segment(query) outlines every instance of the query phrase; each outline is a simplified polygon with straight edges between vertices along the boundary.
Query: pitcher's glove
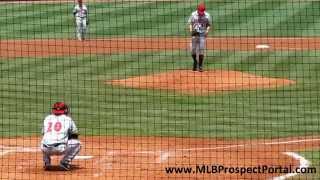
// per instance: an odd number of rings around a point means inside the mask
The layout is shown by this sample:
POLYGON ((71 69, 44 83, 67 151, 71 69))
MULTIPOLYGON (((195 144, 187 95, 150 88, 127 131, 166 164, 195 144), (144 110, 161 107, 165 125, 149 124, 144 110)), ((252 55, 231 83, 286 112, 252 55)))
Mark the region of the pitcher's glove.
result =
POLYGON ((69 139, 78 139, 79 138, 79 134, 73 133, 75 134, 70 134, 68 138, 69 139))
POLYGON ((191 32, 191 36, 199 36, 200 34, 200 33, 194 30, 194 31, 191 32))

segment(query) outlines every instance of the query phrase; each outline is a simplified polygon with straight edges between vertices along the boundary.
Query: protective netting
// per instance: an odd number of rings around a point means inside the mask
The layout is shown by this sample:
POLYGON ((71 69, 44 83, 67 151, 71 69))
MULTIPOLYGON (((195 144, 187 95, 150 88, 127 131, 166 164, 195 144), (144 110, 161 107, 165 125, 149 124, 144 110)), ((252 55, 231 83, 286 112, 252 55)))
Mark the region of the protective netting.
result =
POLYGON ((8 1, 1 0, 0 8, 0 179, 222 179, 319 179, 320 155, 320 99, 320 63, 320 2, 315 0, 216 0, 195 1, 163 0, 102 0, 8 1))

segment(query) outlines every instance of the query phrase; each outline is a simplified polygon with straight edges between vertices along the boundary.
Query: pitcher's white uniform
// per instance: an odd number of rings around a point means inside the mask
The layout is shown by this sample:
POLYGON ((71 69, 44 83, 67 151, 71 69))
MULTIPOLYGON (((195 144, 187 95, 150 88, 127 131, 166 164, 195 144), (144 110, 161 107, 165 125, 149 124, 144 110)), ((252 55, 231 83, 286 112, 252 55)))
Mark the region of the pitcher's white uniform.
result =
POLYGON ((73 13, 75 17, 76 25, 76 31, 78 40, 84 40, 85 38, 86 33, 87 29, 88 19, 88 10, 86 5, 82 4, 82 1, 80 1, 74 8, 73 13))
MULTIPOLYGON (((43 153, 43 159, 45 168, 51 167, 51 156, 56 155, 63 155, 61 162, 60 160, 60 165, 67 166, 71 165, 69 164, 80 151, 80 141, 77 139, 69 139, 70 134, 78 134, 77 128, 74 122, 71 117, 67 116, 67 111, 63 111, 54 109, 51 115, 46 116, 43 122, 43 126, 42 131, 43 137, 41 143, 41 149, 43 153)), ((67 169, 69 168, 64 168, 67 169)))
POLYGON ((197 8, 197 11, 192 12, 192 13, 188 20, 189 27, 189 31, 190 31, 192 36, 191 47, 191 53, 193 60, 193 71, 200 70, 198 71, 202 72, 202 67, 204 59, 204 53, 206 42, 206 37, 210 29, 211 25, 211 19, 210 14, 205 11, 206 9, 205 5, 202 3, 200 3, 197 8), (198 61, 197 58, 197 53, 199 56, 198 61))

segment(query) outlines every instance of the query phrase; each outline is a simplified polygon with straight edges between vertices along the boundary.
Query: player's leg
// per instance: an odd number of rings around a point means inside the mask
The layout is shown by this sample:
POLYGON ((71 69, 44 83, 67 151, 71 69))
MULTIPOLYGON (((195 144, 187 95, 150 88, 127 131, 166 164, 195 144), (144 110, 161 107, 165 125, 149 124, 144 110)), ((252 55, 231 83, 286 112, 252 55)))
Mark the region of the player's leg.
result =
POLYGON ((43 162, 44 166, 43 166, 45 170, 49 170, 49 169, 51 166, 51 160, 50 153, 45 147, 43 150, 42 148, 43 158, 43 162))
POLYGON ((41 147, 42 153, 43 151, 43 156, 44 168, 45 170, 49 170, 51 166, 51 156, 56 155, 60 155, 64 153, 66 149, 66 145, 64 144, 56 145, 52 145, 50 146, 42 144, 41 147))
POLYGON ((193 61, 193 69, 191 70, 196 71, 198 67, 197 55, 197 53, 198 45, 197 47, 198 37, 194 36, 193 35, 192 40, 191 53, 193 61))
POLYGON ((82 23, 80 18, 76 18, 76 33, 78 40, 82 40, 82 31, 81 33, 82 29, 82 23))
POLYGON ((49 169, 51 166, 51 159, 52 151, 52 147, 42 144, 41 146, 41 150, 43 154, 43 162, 44 166, 43 166, 45 170, 49 170, 49 169))
POLYGON ((81 34, 82 40, 85 40, 87 27, 87 23, 85 17, 83 20, 82 18, 82 23, 81 34))
POLYGON ((70 170, 71 166, 71 162, 80 151, 81 147, 80 141, 77 139, 72 139, 70 140, 69 140, 63 157, 61 161, 60 162, 60 167, 61 167, 65 170, 70 170))
POLYGON ((205 37, 200 37, 199 40, 199 71, 202 72, 203 70, 204 53, 205 49, 205 37))

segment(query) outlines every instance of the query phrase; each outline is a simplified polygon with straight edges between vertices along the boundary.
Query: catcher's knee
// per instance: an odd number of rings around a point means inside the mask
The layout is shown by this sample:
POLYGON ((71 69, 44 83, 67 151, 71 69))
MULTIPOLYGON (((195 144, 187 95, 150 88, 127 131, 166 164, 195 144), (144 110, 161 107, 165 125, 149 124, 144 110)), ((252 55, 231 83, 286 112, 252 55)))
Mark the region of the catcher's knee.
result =
POLYGON ((80 140, 78 139, 69 139, 67 143, 68 146, 80 146, 81 144, 80 140))
POLYGON ((73 157, 77 155, 80 151, 81 147, 81 144, 79 140, 77 139, 72 139, 68 141, 67 150, 68 148, 67 153, 68 151, 70 156, 71 155, 73 157))

